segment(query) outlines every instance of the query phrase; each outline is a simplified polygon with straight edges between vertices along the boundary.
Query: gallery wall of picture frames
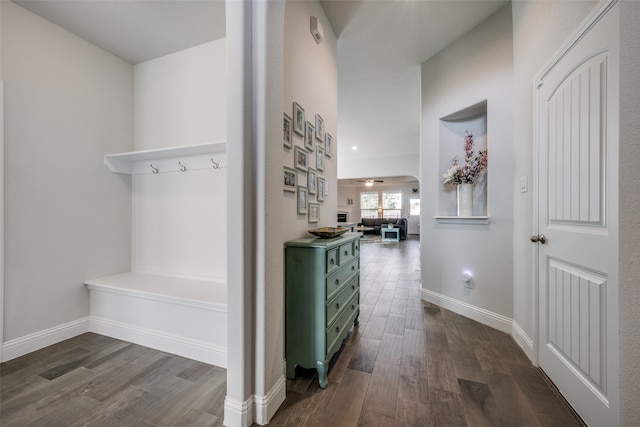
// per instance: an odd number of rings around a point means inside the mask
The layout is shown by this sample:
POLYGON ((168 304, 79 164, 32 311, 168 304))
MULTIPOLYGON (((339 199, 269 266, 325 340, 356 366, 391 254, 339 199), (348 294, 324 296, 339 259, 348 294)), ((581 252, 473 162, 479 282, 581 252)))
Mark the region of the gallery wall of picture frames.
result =
POLYGON ((326 131, 326 124, 321 114, 315 114, 315 121, 312 116, 308 121, 304 109, 298 102, 293 102, 291 116, 286 111, 283 115, 283 148, 293 153, 292 166, 283 165, 283 191, 296 193, 297 214, 306 215, 308 223, 318 223, 321 219, 321 206, 328 194, 328 190, 325 179, 322 175, 325 169, 325 163, 331 159, 334 148, 334 140, 331 134, 326 131))

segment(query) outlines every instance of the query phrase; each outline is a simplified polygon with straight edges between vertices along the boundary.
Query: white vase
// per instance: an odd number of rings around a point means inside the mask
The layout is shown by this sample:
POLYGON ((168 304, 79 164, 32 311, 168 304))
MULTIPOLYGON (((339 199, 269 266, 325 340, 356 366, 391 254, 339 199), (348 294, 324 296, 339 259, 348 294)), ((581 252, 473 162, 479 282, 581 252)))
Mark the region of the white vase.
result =
POLYGON ((458 184, 457 187, 457 216, 462 217, 468 217, 473 216, 473 192, 474 184, 458 184))

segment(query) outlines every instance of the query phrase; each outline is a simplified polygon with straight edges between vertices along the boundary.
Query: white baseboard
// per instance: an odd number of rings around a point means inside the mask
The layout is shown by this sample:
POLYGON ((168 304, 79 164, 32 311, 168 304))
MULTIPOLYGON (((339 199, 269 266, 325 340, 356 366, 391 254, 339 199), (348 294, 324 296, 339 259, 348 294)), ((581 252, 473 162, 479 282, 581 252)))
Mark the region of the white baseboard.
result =
POLYGON ((517 322, 513 321, 512 324, 512 330, 511 334, 515 341, 533 363, 536 364, 536 362, 534 359, 534 348, 533 341, 520 326, 517 322))
POLYGON ((222 347, 193 339, 189 339, 160 331, 91 316, 89 323, 89 331, 163 351, 225 368, 227 367, 227 349, 222 347))
POLYGON ((512 332, 512 319, 507 317, 455 299, 423 288, 421 291, 421 298, 426 301, 432 303, 479 322, 485 325, 509 334, 512 332))
POLYGON ((255 423, 262 425, 268 424, 270 420, 286 398, 286 380, 283 374, 270 391, 264 396, 254 396, 255 408, 255 423))
POLYGON ((224 404, 224 420, 223 422, 224 426, 233 427, 250 427, 254 422, 254 406, 253 395, 247 400, 242 402, 231 398, 227 394, 224 404))
POLYGON ((5 342, 2 346, 2 362, 7 361, 71 338, 89 332, 89 316, 34 333, 5 342))

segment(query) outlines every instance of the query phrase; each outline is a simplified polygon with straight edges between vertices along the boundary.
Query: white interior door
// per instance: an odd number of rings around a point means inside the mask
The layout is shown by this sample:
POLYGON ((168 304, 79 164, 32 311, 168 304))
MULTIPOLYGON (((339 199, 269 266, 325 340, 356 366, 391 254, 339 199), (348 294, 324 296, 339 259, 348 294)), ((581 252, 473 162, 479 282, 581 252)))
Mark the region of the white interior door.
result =
POLYGON ((617 331, 617 264, 618 102, 618 72, 619 64, 618 7, 609 5, 592 19, 580 36, 575 36, 564 51, 539 77, 537 92, 538 169, 538 192, 537 235, 532 236, 532 241, 538 239, 539 316, 538 347, 539 364, 589 426, 618 426, 617 331))
POLYGON ((420 197, 412 195, 409 199, 409 210, 407 230, 407 234, 420 234, 420 197))

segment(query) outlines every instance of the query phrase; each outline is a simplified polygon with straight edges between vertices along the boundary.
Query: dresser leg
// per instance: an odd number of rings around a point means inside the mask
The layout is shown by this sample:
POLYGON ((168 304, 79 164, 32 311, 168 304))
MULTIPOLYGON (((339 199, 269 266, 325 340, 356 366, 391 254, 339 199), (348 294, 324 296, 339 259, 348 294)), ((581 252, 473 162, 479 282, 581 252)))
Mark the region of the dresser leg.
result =
POLYGON ((326 388, 328 383, 327 374, 327 363, 324 361, 317 361, 316 363, 320 387, 324 389, 326 388))
POLYGON ((295 379, 295 369, 296 365, 292 363, 292 364, 287 363, 286 374, 287 378, 290 379, 295 379))
POLYGON ((360 312, 358 310, 358 313, 354 320, 354 326, 359 326, 359 316, 360 312))

